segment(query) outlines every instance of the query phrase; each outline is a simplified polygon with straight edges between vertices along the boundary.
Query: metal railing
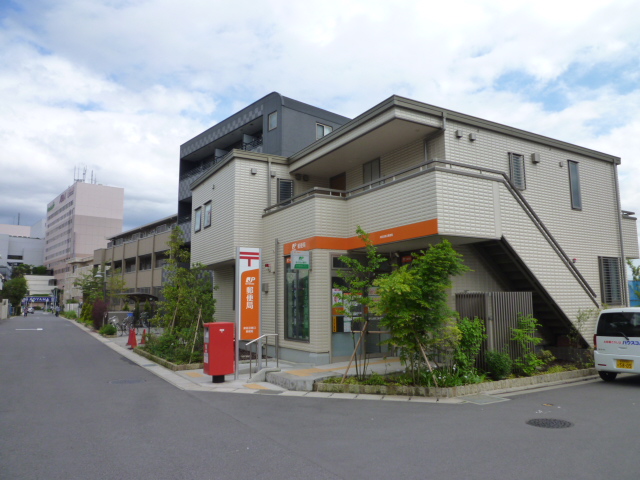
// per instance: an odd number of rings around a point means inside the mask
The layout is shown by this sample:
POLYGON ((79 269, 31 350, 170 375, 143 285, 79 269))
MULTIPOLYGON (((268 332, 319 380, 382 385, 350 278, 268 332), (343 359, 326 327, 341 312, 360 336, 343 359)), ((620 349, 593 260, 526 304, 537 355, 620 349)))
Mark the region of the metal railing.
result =
MULTIPOLYGON (((276 367, 279 367, 279 334, 265 334, 247 343, 246 346, 249 352, 249 373, 251 376, 252 370, 252 345, 256 344, 256 351, 257 361, 256 372, 262 368, 262 338, 266 339, 264 346, 267 347, 267 355, 268 353, 268 337, 272 336, 275 337, 275 345, 276 367)), ((268 354, 265 360, 265 367, 269 366, 268 365, 268 354)))

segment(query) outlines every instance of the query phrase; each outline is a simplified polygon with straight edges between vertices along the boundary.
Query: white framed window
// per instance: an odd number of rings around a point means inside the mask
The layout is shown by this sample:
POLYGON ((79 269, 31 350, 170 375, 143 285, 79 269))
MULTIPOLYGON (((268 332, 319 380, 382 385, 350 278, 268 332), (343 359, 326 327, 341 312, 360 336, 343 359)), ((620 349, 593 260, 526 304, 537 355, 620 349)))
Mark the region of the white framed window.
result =
POLYGON ((524 155, 520 154, 513 153, 509 153, 510 178, 512 182, 517 189, 522 190, 526 189, 525 167, 524 160, 524 155))
POLYGON ((270 131, 276 128, 277 128, 278 124, 278 113, 279 112, 275 111, 268 115, 268 131, 270 131))
POLYGON ((326 125, 318 123, 316 123, 316 139, 319 139, 327 135, 333 131, 333 127, 326 125))
POLYGON ((211 200, 204 205, 204 210, 203 227, 206 228, 210 226, 211 226, 211 217, 212 205, 211 200))
POLYGON ((278 196, 277 203, 284 202, 287 200, 290 200, 293 196, 293 180, 287 179, 278 179, 278 196))
POLYGON ((201 230, 201 217, 202 209, 203 208, 199 207, 195 209, 194 216, 194 231, 197 232, 201 230))
POLYGON ((602 303, 608 305, 622 305, 623 299, 621 276, 621 266, 620 259, 616 257, 598 257, 600 273, 601 290, 602 298, 602 303))
POLYGON ((573 161, 569 160, 568 163, 569 178, 572 209, 578 210, 582 210, 581 190, 580 183, 579 170, 579 166, 578 162, 573 161))

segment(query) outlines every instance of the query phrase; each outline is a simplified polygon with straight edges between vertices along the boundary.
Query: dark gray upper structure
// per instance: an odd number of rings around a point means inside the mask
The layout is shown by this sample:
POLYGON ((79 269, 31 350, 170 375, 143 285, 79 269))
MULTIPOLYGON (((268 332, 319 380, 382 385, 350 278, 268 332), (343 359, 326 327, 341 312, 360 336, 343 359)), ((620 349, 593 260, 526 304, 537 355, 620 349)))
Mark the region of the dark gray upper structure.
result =
POLYGON ((308 146, 331 131, 348 122, 349 118, 285 97, 274 91, 186 142, 180 148, 180 160, 178 206, 178 222, 188 242, 190 238, 190 226, 192 205, 190 185, 206 171, 234 149, 246 150, 288 157, 308 146))

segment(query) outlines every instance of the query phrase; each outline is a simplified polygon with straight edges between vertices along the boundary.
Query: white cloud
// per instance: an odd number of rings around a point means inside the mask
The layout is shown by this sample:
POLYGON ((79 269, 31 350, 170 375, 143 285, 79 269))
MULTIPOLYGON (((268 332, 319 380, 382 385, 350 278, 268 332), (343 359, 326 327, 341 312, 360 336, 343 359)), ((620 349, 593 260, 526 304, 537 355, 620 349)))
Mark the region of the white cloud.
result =
POLYGON ((273 91, 352 117, 395 93, 621 156, 622 203, 625 208, 640 211, 640 195, 631 180, 640 173, 636 135, 640 121, 639 90, 633 87, 639 76, 638 56, 640 3, 633 1, 460 1, 456 2, 406 1, 325 0, 321 5, 275 0, 249 3, 205 0, 141 0, 121 1, 43 0, 20 3, 21 11, 0 10, 0 134, 3 147, 0 178, 0 222, 10 222, 20 208, 33 216, 44 214, 45 205, 71 182, 74 166, 87 165, 103 183, 125 187, 127 224, 133 226, 175 212, 179 145, 241 107, 273 91), (496 81, 512 72, 532 82, 519 90, 497 85, 496 81), (546 111, 541 96, 552 91, 563 98, 565 103, 553 111, 546 111), (618 72, 592 84, 588 72, 618 72), (576 71, 586 73, 576 80, 576 71))

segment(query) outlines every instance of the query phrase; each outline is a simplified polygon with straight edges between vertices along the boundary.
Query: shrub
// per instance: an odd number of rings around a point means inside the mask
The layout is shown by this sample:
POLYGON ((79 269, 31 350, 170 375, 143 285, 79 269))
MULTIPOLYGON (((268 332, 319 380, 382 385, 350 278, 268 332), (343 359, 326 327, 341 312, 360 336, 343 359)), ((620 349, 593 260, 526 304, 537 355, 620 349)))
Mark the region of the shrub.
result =
POLYGON ((96 300, 93 305, 92 316, 92 322, 94 329, 99 330, 103 325, 104 319, 108 309, 106 302, 102 300, 96 300))
POLYGON ((61 315, 69 319, 76 319, 78 318, 76 312, 74 311, 64 311, 66 312, 62 312, 61 315))
POLYGON ((544 366, 546 362, 533 352, 534 346, 542 342, 542 339, 536 335, 536 329, 540 326, 535 318, 531 315, 526 315, 519 314, 517 328, 512 328, 512 335, 511 340, 517 343, 525 353, 521 356, 514 359, 513 366, 517 374, 521 374, 527 376, 533 375, 539 368, 544 366))
POLYGON ((93 306, 91 303, 87 302, 83 304, 79 321, 80 322, 84 324, 89 325, 93 322, 92 315, 93 310, 93 306))
POLYGON ((475 375, 476 371, 474 367, 475 363, 483 342, 486 338, 484 321, 474 316, 474 319, 464 318, 458 321, 458 328, 460 332, 460 339, 454 353, 454 359, 455 363, 458 367, 460 374, 465 375, 475 375))
MULTIPOLYGON (((166 332, 159 336, 149 335, 146 346, 146 350, 150 353, 173 363, 178 364, 198 363, 203 361, 202 338, 200 338, 198 343, 194 346, 187 343, 184 339, 188 335, 183 332, 173 333, 166 332)), ((191 337, 194 337, 194 332, 190 330, 191 337)))
POLYGON ((507 352, 494 351, 490 351, 485 353, 485 359, 489 375, 495 380, 500 380, 506 378, 511 375, 513 363, 507 352))
POLYGON ((115 335, 117 334, 117 330, 115 326, 111 324, 107 324, 100 328, 99 333, 102 335, 115 335))

